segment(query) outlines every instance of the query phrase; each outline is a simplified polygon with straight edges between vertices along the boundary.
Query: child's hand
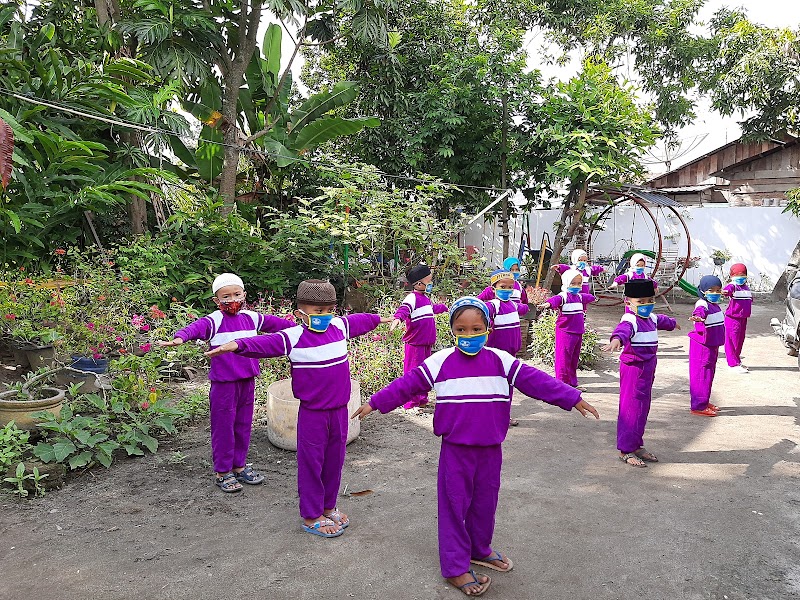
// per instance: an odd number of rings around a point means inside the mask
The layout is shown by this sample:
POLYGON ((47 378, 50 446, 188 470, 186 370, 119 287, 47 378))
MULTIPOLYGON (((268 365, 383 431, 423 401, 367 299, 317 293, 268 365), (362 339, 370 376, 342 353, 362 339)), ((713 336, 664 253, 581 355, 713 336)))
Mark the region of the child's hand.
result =
POLYGON ((590 404, 582 400, 574 407, 580 412, 582 416, 587 417, 590 412, 595 418, 599 420, 599 414, 595 408, 590 404))
POLYGON ((610 288, 617 288, 619 284, 615 281, 610 285, 610 288))
POLYGON ((390 332, 395 330, 401 323, 401 319, 393 319, 391 324, 390 327, 390 332))
POLYGON ((560 265, 554 265, 550 268, 553 270, 558 270, 559 266, 560 265))
POLYGON ((369 414, 374 410, 369 404, 364 404, 355 411, 351 417, 351 419, 360 418, 358 419, 362 420, 369 414))
POLYGON ((177 346, 183 344, 185 340, 177 337, 169 341, 158 341, 157 344, 161 347, 168 347, 177 346))
POLYGON ((613 352, 620 351, 622 347, 622 344, 619 338, 613 338, 608 345, 603 346, 602 350, 606 352, 612 351, 613 352))
POLYGON ((688 320, 694 322, 703 322, 706 320, 705 319, 695 315, 691 315, 688 320))
POLYGON ((207 357, 211 358, 227 353, 234 352, 239 349, 238 343, 235 341, 230 341, 216 348, 211 350, 204 353, 207 357))
POLYGON ((540 310, 545 310, 549 308, 550 308, 550 304, 546 302, 539 305, 537 305, 537 309, 540 310))
POLYGON ((380 319, 380 323, 382 324, 387 323, 392 321, 392 318, 390 317, 381 317, 380 319))
POLYGON ((680 324, 676 321, 675 329, 680 330, 681 330, 681 328, 680 324))

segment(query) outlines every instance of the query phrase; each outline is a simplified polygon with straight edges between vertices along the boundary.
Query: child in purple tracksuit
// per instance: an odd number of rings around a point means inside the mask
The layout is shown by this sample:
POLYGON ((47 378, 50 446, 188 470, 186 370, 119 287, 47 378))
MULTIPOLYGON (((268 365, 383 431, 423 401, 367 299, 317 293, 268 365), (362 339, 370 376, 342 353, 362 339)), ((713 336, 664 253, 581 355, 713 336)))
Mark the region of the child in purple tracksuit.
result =
POLYGON ((753 302, 752 292, 747 285, 747 269, 744 264, 738 263, 731 266, 730 273, 732 283, 723 288, 723 294, 731 299, 725 313, 725 353, 727 362, 732 371, 739 373, 749 373, 749 369, 741 363, 741 353, 746 334, 747 320, 750 316, 753 302))
MULTIPOLYGON (((209 391, 212 458, 215 472, 215 483, 224 492, 239 492, 242 488, 242 483, 254 485, 262 483, 265 478, 246 463, 251 434, 254 402, 255 378, 261 373, 258 360, 231 355, 217 358, 211 361, 209 376, 211 387, 209 391)), ((234 274, 225 273, 216 278, 212 285, 213 299, 219 310, 201 318, 175 333, 172 341, 158 343, 165 347, 179 345, 191 340, 206 340, 212 349, 228 341, 256 335, 261 332, 271 333, 294 326, 291 321, 242 309, 247 298, 242 280, 234 274)))
MULTIPOLYGON (((394 315, 394 320, 389 328, 391 332, 403 321, 406 325, 406 331, 403 338, 405 344, 403 371, 405 375, 431 355, 432 347, 436 340, 436 326, 435 315, 447 312, 447 305, 438 303, 434 305, 428 295, 433 289, 431 269, 426 265, 419 265, 412 268, 407 275, 407 280, 413 291, 406 296, 394 315)), ((427 404, 427 395, 420 395, 410 399, 404 404, 404 408, 409 409, 427 404)))
MULTIPOLYGON (((514 280, 514 284, 510 299, 523 305, 528 305, 528 299, 525 290, 519 282, 521 274, 519 260, 514 257, 507 257, 503 262, 503 266, 502 270, 508 272, 512 273, 514 280)), ((494 286, 488 285, 477 297, 486 303, 496 297, 494 286)))
POLYGON ((589 412, 599 419, 596 409, 581 399, 580 392, 521 362, 502 350, 484 347, 488 337, 489 310, 477 297, 463 297, 450 307, 450 323, 456 342, 455 347, 437 352, 411 372, 397 379, 376 394, 352 416, 363 418, 375 409, 386 413, 400 406, 409 395, 435 390, 437 398, 433 424, 435 435, 442 437, 438 475, 438 528, 441 571, 444 578, 467 595, 480 595, 490 586, 491 579, 470 569, 470 562, 501 572, 511 571, 513 562, 491 548, 499 490, 502 459, 501 445, 507 434, 513 388, 568 411, 575 407, 585 417, 589 412))
POLYGON ((603 348, 607 351, 622 351, 620 358, 620 396, 617 429, 617 447, 620 453, 620 460, 633 467, 646 467, 646 462, 658 462, 658 458, 643 447, 643 437, 651 404, 652 390, 657 360, 656 355, 658 347, 658 330, 670 331, 680 327, 674 319, 662 314, 656 315, 652 313, 655 299, 655 285, 650 279, 638 279, 625 283, 626 306, 624 315, 612 334, 609 344, 603 348))
POLYGON ((600 274, 606 271, 606 267, 599 265, 588 265, 588 257, 586 253, 583 249, 575 249, 571 254, 572 265, 563 265, 565 264, 554 265, 552 268, 563 275, 567 270, 575 270, 581 273, 583 279, 581 292, 587 294, 591 293, 591 278, 600 274))
POLYGON ((391 321, 376 314, 353 314, 343 317, 335 317, 336 297, 335 289, 328 281, 306 280, 298 286, 296 316, 302 323, 269 336, 258 336, 229 342, 207 353, 209 357, 221 356, 229 352, 251 359, 287 356, 291 364, 293 396, 300 401, 297 425, 298 490, 304 531, 324 537, 337 537, 349 524, 348 516, 337 510, 336 504, 345 455, 348 426, 347 406, 351 390, 347 340, 371 332, 381 323, 391 321))
POLYGON ((725 336, 724 314, 718 304, 721 298, 722 284, 718 276, 708 275, 701 278, 698 288, 699 299, 690 318, 695 324, 694 330, 689 332, 690 341, 689 350, 689 375, 691 407, 692 414, 702 416, 713 417, 717 415, 719 408, 710 402, 711 388, 713 383, 720 346, 724 344, 725 336))
MULTIPOLYGON (((486 346, 504 350, 516 357, 522 345, 522 334, 520 322, 520 317, 530 312, 526 297, 524 303, 513 299, 518 286, 513 271, 506 271, 501 269, 492 273, 490 280, 490 285, 495 297, 485 302, 489 310, 490 332, 486 346)), ((517 426, 520 422, 512 417, 509 422, 511 426, 517 426)), ((517 259, 506 259, 505 263, 517 259)))
MULTIPOLYGON (((627 272, 620 275, 615 278, 611 286, 613 288, 625 284, 630 281, 636 280, 649 279, 650 277, 645 274, 646 261, 647 257, 643 254, 639 253, 635 253, 631 257, 629 262, 630 268, 627 272)), ((659 286, 654 282, 655 290, 659 286)))
POLYGON ((491 329, 486 346, 501 349, 515 356, 521 348, 522 342, 521 336, 520 317, 528 313, 529 309, 527 303, 523 304, 513 300, 514 286, 515 282, 512 272, 500 269, 492 273, 490 283, 496 297, 486 302, 489 312, 489 318, 491 329))
POLYGON ((583 275, 578 271, 569 269, 562 274, 562 292, 550 298, 537 307, 541 309, 551 309, 559 311, 555 332, 555 355, 554 366, 556 378, 573 387, 578 387, 577 371, 583 335, 585 331, 585 313, 587 305, 596 301, 596 297, 588 293, 581 292, 583 275))

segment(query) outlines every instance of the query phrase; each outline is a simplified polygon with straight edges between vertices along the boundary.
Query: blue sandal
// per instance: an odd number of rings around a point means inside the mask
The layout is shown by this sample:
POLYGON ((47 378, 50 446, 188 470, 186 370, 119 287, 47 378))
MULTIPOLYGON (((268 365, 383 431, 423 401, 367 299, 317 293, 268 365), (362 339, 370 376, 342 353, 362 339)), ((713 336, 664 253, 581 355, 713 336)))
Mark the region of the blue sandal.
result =
POLYGON ((513 568, 513 562, 507 557, 503 557, 499 552, 493 551, 493 554, 483 559, 471 559, 471 563, 478 565, 500 572, 510 572, 513 568), (491 562, 489 562, 494 560, 504 562, 509 566, 504 569, 499 567, 491 562))
POLYGON ((477 575, 474 570, 470 570, 469 574, 473 577, 473 581, 464 584, 459 587, 452 583, 450 584, 456 587, 463 593, 468 596, 481 596, 488 590, 492 582, 491 577, 487 576, 487 580, 484 584, 480 582, 477 575), (479 586, 479 591, 473 593, 469 593, 464 589, 471 586, 479 586))
POLYGON ((327 538, 337 537, 343 534, 344 531, 341 527, 336 533, 325 533, 320 531, 320 527, 335 527, 336 525, 331 519, 322 519, 309 526, 304 523, 302 526, 304 531, 311 534, 327 538))
POLYGON ((235 476, 231 471, 222 476, 215 478, 215 483, 224 493, 233 493, 241 491, 243 488, 241 484, 237 480, 235 476))
POLYGON ((233 473, 238 482, 251 485, 261 484, 265 479, 263 475, 253 469, 249 463, 242 471, 233 473))

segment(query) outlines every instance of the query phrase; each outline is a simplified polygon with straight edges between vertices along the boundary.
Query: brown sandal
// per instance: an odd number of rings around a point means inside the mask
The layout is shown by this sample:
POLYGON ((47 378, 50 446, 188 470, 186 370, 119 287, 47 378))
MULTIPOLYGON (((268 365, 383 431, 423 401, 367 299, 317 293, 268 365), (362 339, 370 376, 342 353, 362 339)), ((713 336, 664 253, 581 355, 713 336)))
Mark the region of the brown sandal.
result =
POLYGON ((658 458, 650 452, 646 450, 647 449, 643 447, 634 452, 634 454, 643 461, 655 463, 659 462, 658 458))
POLYGON ((633 452, 620 455, 619 459, 627 465, 639 468, 643 468, 647 467, 644 461, 634 453, 633 452))

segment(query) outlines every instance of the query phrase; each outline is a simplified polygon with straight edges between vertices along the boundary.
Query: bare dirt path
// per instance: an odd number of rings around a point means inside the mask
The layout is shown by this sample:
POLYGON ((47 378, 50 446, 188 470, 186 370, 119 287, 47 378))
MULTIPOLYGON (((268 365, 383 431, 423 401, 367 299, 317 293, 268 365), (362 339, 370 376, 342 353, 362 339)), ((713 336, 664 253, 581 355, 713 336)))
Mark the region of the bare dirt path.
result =
MULTIPOLYGON (((616 459, 615 434, 618 376, 615 359, 605 358, 594 371, 579 373, 588 400, 601 411, 602 421, 596 422, 517 396, 512 412, 522 423, 508 435, 494 547, 514 559, 514 572, 497 575, 486 597, 509 599, 678 599, 779 600, 800 597, 800 530, 799 371, 768 327, 769 317, 782 315, 782 305, 764 302, 756 307, 744 351, 750 375, 734 375, 720 359, 713 401, 724 409, 715 419, 691 416, 688 407, 687 331, 662 334, 654 402, 645 443, 663 461, 646 469, 629 468, 616 459)), ((266 484, 230 497, 210 485, 208 430, 198 426, 178 436, 168 451, 91 472, 39 500, 23 502, 0 496, 0 599, 183 599, 252 598, 299 600, 325 597, 400 600, 463 597, 439 577, 436 535, 436 470, 439 442, 432 434, 430 416, 399 413, 370 416, 363 424, 361 437, 349 446, 344 479, 349 491, 374 490, 368 495, 341 499, 340 508, 351 515, 352 525, 342 537, 329 541, 302 533, 297 512, 294 454, 271 447, 261 426, 254 431, 251 459, 267 476, 266 484)), ((592 309, 590 318, 606 338, 620 315, 619 308, 592 309)), ((675 306, 681 325, 688 325, 689 304, 675 306)))

